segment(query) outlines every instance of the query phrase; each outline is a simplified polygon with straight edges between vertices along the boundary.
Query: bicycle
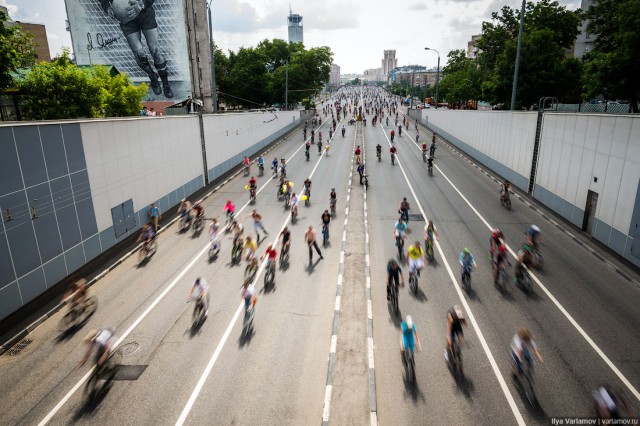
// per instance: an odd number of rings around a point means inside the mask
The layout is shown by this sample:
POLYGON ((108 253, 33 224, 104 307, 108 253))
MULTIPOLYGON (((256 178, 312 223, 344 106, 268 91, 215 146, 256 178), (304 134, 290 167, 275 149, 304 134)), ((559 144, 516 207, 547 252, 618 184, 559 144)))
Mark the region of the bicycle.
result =
POLYGON ((426 150, 422 150, 422 156, 423 162, 426 162, 427 160, 427 152, 426 150))
POLYGON ((508 276, 506 270, 503 265, 500 265, 498 272, 497 283, 498 288, 499 288, 501 293, 504 293, 506 290, 506 286, 508 282, 508 276))
POLYGON ((393 310, 396 316, 399 317, 399 312, 398 288, 395 282, 391 281, 389 282, 390 290, 390 302, 393 308, 393 310))
POLYGON ((433 240, 428 238, 425 242, 425 252, 426 256, 430 263, 434 261, 434 257, 433 240))
POLYGON ((291 206, 291 220, 292 224, 294 224, 296 223, 297 215, 298 215, 297 206, 293 206, 292 208, 291 206))
POLYGON ((288 264, 289 260, 289 247, 290 246, 286 245, 282 247, 281 252, 279 258, 279 265, 281 269, 285 263, 288 264))
POLYGON ((157 243, 155 237, 150 241, 145 241, 142 245, 141 249, 138 253, 138 259, 139 263, 141 263, 153 256, 157 250, 157 243))
POLYGON ((204 300, 200 297, 195 297, 192 299, 195 303, 192 315, 192 326, 195 328, 199 326, 204 321, 206 312, 204 300))
POLYGON ((208 255, 210 261, 211 261, 217 258, 219 254, 221 247, 221 245, 219 241, 218 240, 216 248, 213 244, 212 244, 209 250, 208 255))
POLYGON ((463 265, 462 280, 463 287, 467 293, 470 291, 471 287, 471 265, 463 265))
POLYGON ((202 216, 198 216, 194 221, 193 226, 193 234, 196 235, 201 232, 204 226, 204 221, 202 216))
POLYGON ((241 243, 239 238, 234 239, 234 245, 233 245, 231 257, 232 263, 239 263, 241 259, 242 253, 242 243, 241 243))
POLYGON ((186 232, 191 226, 192 221, 190 217, 189 218, 189 213, 186 213, 180 220, 180 232, 186 232))
POLYGON ((257 259, 253 258, 250 262, 245 269, 244 276, 244 278, 250 280, 248 281, 253 281, 256 275, 258 267, 258 264, 257 259))
POLYGON ((398 235, 396 235, 396 244, 398 251, 398 256, 400 261, 404 260, 403 259, 403 250, 404 242, 402 236, 398 235))
POLYGON ((264 174, 264 166, 263 164, 259 164, 258 166, 259 168, 259 176, 263 176, 264 174))
POLYGON ((102 365, 95 365, 91 374, 85 386, 84 391, 86 398, 90 401, 94 399, 102 388, 104 384, 99 388, 98 383, 101 379, 107 382, 113 379, 117 371, 115 362, 113 358, 115 352, 111 352, 102 365))
POLYGON ((229 234, 231 231, 231 224, 234 218, 234 213, 232 212, 227 210, 225 214, 226 214, 225 229, 225 234, 229 234))
POLYGON ((330 209, 331 217, 334 218, 335 218, 336 214, 336 200, 331 200, 330 203, 330 209))
POLYGON ((415 384, 416 380, 415 366, 415 362, 413 350, 405 349, 404 352, 406 372, 408 381, 412 384, 415 384))
POLYGON ((511 209, 511 202, 510 197, 507 193, 506 195, 502 195, 500 199, 501 205, 505 207, 509 210, 511 209))
POLYGON ((410 287, 410 289, 416 296, 418 293, 418 283, 419 269, 418 271, 417 267, 413 273, 410 272, 409 283, 410 287))
POLYGON ((378 161, 380 162, 382 157, 381 154, 381 152, 377 152, 376 156, 377 156, 378 161))
MULTIPOLYGON (((97 301, 94 296, 89 296, 83 301, 79 301, 68 309, 61 319, 58 325, 58 331, 62 333, 70 330, 82 324, 90 318, 97 309, 97 301)), ((69 304, 69 298, 64 302, 69 304)))
POLYGON ((461 354, 461 349, 458 342, 457 338, 453 339, 452 347, 447 349, 448 357, 448 363, 450 368, 453 373, 459 377, 463 375, 462 359, 461 354))
POLYGON ((255 188, 251 188, 250 191, 250 202, 252 205, 255 204, 256 200, 256 192, 255 188))
POLYGON ((391 159, 392 165, 395 165, 395 153, 391 153, 391 159))
POLYGON ((428 166, 428 172, 430 176, 433 176, 433 167, 432 163, 429 163, 428 166))
POLYGON ((520 287, 524 292, 528 294, 532 291, 533 285, 532 280, 528 271, 528 269, 525 265, 521 265, 520 276, 519 278, 517 273, 515 276, 515 281, 516 285, 520 287))
POLYGON ((511 353, 513 362, 512 367, 512 376, 516 382, 519 388, 531 406, 535 406, 537 403, 537 398, 533 386, 533 362, 532 358, 525 359, 524 362, 517 360, 517 356, 512 349, 511 353))
POLYGON ((254 309, 255 309, 254 305, 250 305, 250 307, 246 309, 245 308, 245 313, 243 323, 243 337, 247 337, 253 326, 254 313, 254 309))
POLYGON ((268 268, 266 269, 264 279, 264 287, 267 288, 275 282, 275 260, 272 260, 268 268))
POLYGON ((323 242, 323 247, 324 245, 325 247, 329 240, 329 225, 325 223, 322 228, 323 242))

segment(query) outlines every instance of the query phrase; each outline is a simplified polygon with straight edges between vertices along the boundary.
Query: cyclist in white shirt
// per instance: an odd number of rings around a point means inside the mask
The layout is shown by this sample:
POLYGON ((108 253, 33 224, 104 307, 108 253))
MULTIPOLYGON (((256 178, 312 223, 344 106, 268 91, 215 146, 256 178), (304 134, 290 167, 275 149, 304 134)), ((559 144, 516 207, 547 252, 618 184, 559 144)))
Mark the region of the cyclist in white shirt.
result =
POLYGON ((220 248, 221 244, 220 243, 220 228, 219 223, 217 218, 213 218, 212 223, 210 226, 209 233, 210 238, 211 242, 211 248, 215 250, 221 249, 220 248))
POLYGON ((202 303, 205 311, 205 317, 209 316, 208 315, 209 297, 209 287, 207 281, 202 277, 197 277, 192 286, 191 287, 188 297, 189 301, 193 296, 193 299, 202 303))

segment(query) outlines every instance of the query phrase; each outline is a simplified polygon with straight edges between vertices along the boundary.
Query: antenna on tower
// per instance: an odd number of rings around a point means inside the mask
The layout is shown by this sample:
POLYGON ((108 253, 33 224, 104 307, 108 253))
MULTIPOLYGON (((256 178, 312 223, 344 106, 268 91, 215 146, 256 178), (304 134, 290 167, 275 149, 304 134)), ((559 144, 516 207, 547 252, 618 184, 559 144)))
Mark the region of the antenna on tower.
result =
POLYGON ((291 4, 289 5, 290 11, 290 16, 292 13, 291 4))

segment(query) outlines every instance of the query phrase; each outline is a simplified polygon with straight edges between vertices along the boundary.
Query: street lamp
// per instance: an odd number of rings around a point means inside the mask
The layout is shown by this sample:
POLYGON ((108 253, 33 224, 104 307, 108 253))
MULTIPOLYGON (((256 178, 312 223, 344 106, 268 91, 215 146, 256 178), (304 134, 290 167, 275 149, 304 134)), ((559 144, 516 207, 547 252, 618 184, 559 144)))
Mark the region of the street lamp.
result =
POLYGON ((439 80, 440 60, 440 56, 439 52, 435 49, 425 47, 425 50, 430 50, 436 52, 438 56, 437 65, 436 89, 435 98, 436 105, 435 106, 436 110, 438 107, 438 100, 439 80))
POLYGON ((285 110, 288 111, 288 72, 289 62, 291 55, 298 55, 302 53, 299 51, 295 52, 288 56, 285 62, 286 67, 285 68, 285 110))
POLYGON ((209 28, 210 59, 211 63, 212 85, 212 99, 213 113, 218 112, 217 103, 217 93, 215 71, 215 64, 213 43, 212 30, 211 4, 213 0, 210 0, 207 5, 208 20, 209 28))
POLYGON ((516 93, 519 70, 521 50, 522 36, 524 20, 525 8, 526 0, 522 0, 521 12, 519 30, 517 49, 512 90, 511 102, 510 109, 514 111, 516 98, 516 93))

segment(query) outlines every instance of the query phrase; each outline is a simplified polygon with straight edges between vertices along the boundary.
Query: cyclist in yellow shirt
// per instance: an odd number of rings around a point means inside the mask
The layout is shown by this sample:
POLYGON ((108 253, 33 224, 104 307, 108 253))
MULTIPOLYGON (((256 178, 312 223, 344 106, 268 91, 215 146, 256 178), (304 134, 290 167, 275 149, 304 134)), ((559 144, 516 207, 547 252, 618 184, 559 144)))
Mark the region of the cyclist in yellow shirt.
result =
POLYGON ((415 243, 408 248, 407 253, 407 258, 409 262, 409 279, 411 280, 412 275, 415 271, 419 277, 421 268, 423 268, 425 255, 423 248, 421 246, 420 241, 415 241, 415 243))

